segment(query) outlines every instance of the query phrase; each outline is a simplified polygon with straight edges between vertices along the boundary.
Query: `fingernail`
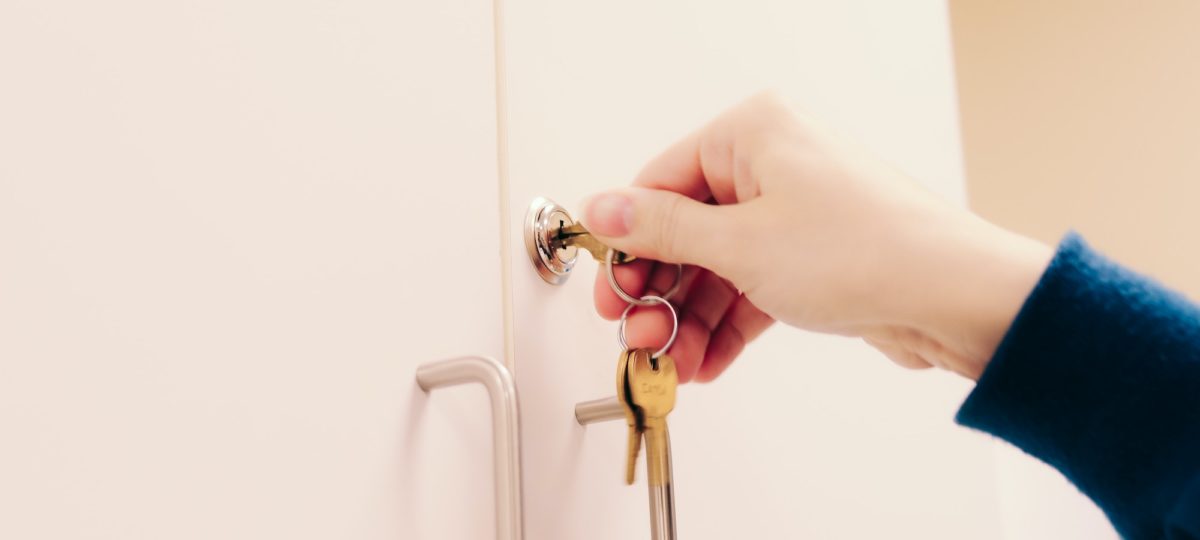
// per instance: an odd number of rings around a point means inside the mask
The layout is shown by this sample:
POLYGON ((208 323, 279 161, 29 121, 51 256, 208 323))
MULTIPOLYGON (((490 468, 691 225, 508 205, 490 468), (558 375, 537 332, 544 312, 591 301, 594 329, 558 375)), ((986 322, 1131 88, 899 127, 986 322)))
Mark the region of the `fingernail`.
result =
POLYGON ((605 193, 593 197, 586 203, 584 221, 589 230, 598 235, 613 237, 622 237, 628 234, 632 228, 633 210, 632 202, 627 195, 613 193, 605 193))

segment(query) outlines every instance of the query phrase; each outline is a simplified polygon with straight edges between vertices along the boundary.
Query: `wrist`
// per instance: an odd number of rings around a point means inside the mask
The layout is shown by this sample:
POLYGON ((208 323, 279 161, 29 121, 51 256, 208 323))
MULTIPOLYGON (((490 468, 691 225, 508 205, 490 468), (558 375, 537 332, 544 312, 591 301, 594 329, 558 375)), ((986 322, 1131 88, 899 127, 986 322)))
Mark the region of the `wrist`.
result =
POLYGON ((908 314, 913 326, 946 349, 940 366, 974 380, 979 378, 1030 293, 1036 285, 1053 254, 1051 248, 1037 241, 1006 230, 965 212, 950 227, 942 226, 921 236, 926 270, 917 274, 917 285, 912 290, 917 293, 924 291, 923 299, 908 304, 919 307, 908 314))

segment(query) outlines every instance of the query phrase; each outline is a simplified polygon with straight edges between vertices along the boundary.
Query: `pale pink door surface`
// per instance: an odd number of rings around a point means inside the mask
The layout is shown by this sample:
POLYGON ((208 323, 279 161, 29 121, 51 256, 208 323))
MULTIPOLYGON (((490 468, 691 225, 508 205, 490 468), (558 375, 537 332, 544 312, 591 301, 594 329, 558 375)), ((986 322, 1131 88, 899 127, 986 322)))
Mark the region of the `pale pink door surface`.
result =
POLYGON ((498 220, 493 5, 488 0, 352 2, 206 0, 202 2, 48 0, 0 4, 0 539, 478 539, 492 536, 490 421, 484 391, 476 385, 423 396, 413 381, 419 363, 462 354, 503 355, 498 220))
MULTIPOLYGON (((418 364, 468 353, 494 356, 513 368, 521 394, 527 539, 649 538, 645 476, 632 488, 622 483, 624 424, 576 425, 573 404, 614 394, 616 324, 600 320, 590 305, 594 263, 584 260, 564 287, 540 281, 526 257, 521 221, 533 197, 551 197, 577 213, 584 195, 627 182, 653 154, 724 108, 761 89, 773 88, 951 199, 962 201, 962 178, 945 3, 938 1, 565 2, 552 0, 339 2, 90 2, 61 0, 0 5, 0 538, 482 539, 493 536, 491 434, 487 399, 479 386, 422 393, 412 381, 418 364)), ((902 372, 862 343, 779 328, 767 333, 716 385, 683 387, 671 419, 680 538, 1002 538, 990 442, 953 425, 950 417, 970 385, 946 374, 902 372)))

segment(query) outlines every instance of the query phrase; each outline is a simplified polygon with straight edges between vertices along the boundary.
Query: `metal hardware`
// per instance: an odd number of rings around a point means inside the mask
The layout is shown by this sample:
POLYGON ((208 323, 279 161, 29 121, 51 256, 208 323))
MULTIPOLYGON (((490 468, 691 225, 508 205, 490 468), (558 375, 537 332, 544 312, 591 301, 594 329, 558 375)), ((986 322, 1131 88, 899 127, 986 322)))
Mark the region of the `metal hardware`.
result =
POLYGON ((568 278, 578 258, 578 248, 571 246, 560 249, 563 244, 556 239, 560 229, 576 223, 567 211, 556 203, 546 198, 537 197, 532 202, 527 214, 524 229, 525 242, 528 254, 539 275, 547 282, 554 285, 562 285, 568 278))
MULTIPOLYGON (((664 463, 657 464, 665 474, 667 481, 661 486, 649 485, 649 496, 651 535, 652 540, 676 540, 675 502, 673 492, 673 476, 669 434, 664 434, 666 441, 666 450, 664 454, 664 463)), ((583 402, 576 404, 575 411, 577 422, 581 425, 614 420, 624 419, 624 411, 617 398, 613 397, 583 402)), ((648 475, 651 468, 648 455, 647 469, 648 475)))
MULTIPOLYGON (((616 278, 614 270, 614 251, 610 249, 605 258, 604 264, 607 277, 611 289, 623 300, 633 305, 645 306, 653 304, 653 301, 648 301, 644 298, 640 299, 629 294, 621 287, 616 278)), ((669 299, 678 292, 682 282, 682 278, 683 268, 682 264, 675 263, 676 271, 675 279, 671 287, 666 291, 660 295, 664 299, 669 299)))
POLYGON ((505 366, 491 358, 480 356, 468 356, 430 363, 417 367, 416 380, 421 389, 428 392, 436 388, 478 382, 486 388, 490 400, 493 428, 493 439, 496 540, 522 540, 524 532, 523 528, 519 410, 516 387, 511 374, 505 366))
MULTIPOLYGON (((661 453, 661 461, 657 466, 661 470, 666 481, 659 485, 652 484, 648 485, 651 529, 651 539, 656 540, 676 540, 676 523, 670 439, 669 434, 664 431, 663 436, 665 452, 661 453)), ((649 461, 656 459, 653 453, 647 451, 647 472, 651 471, 652 467, 649 461)))
POLYGON ((624 411, 617 397, 612 397, 577 403, 575 407, 575 414, 577 421, 580 425, 623 419, 624 417, 624 411))
POLYGON ((533 200, 527 213, 524 225, 525 242, 528 256, 540 276, 549 283, 559 285, 567 280, 578 258, 580 248, 585 249, 598 263, 618 264, 622 264, 632 261, 636 257, 610 249, 589 233, 583 225, 575 221, 565 209, 549 199, 538 197, 533 200))
POLYGON ((624 264, 632 261, 637 258, 624 252, 615 251, 601 242, 586 229, 582 224, 577 222, 571 225, 564 225, 559 228, 554 237, 555 243, 562 249, 568 246, 582 248, 590 253, 596 262, 605 262, 607 257, 613 257, 616 264, 624 264))
MULTIPOLYGON (((656 359, 660 357, 667 352, 674 343, 678 334, 679 324, 677 312, 673 305, 668 302, 665 298, 652 295, 648 295, 641 298, 645 305, 660 304, 665 306, 671 315, 672 319, 672 330, 669 339, 662 347, 651 356, 656 359)), ((625 333, 628 317, 632 310, 642 304, 635 304, 631 303, 624 310, 621 315, 618 331, 618 339, 622 349, 628 349, 625 333)))

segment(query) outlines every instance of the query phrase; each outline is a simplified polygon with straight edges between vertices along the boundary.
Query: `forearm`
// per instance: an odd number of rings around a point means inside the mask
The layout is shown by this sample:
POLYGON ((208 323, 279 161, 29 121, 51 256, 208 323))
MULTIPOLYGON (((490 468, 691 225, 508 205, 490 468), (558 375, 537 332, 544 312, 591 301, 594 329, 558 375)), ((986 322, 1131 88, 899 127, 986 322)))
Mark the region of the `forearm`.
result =
POLYGON ((1106 512, 1122 534, 1131 538, 1172 538, 1170 529, 1198 534, 1200 509, 1200 397, 1200 309, 1181 296, 1148 279, 1118 267, 1091 251, 1078 237, 1069 235, 1016 317, 958 416, 959 423, 997 435, 1059 469, 1106 512))

